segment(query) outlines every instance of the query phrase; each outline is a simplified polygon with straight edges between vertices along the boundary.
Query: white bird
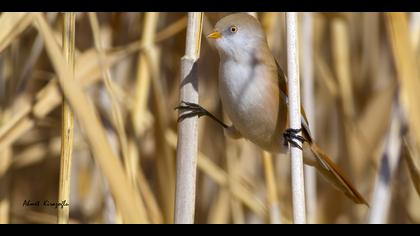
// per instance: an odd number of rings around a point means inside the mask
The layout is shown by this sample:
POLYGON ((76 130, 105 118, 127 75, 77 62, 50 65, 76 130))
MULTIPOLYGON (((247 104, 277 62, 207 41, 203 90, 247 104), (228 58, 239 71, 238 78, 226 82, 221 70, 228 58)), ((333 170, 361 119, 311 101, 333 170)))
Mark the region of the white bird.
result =
POLYGON ((215 44, 220 56, 219 79, 219 92, 223 107, 233 124, 229 127, 209 112, 197 104, 183 102, 176 108, 184 111, 179 119, 195 116, 209 116, 223 126, 228 136, 235 138, 244 137, 270 153, 284 153, 288 151, 289 144, 310 152, 306 152, 304 156, 304 163, 313 166, 336 187, 356 203, 369 205, 339 168, 314 142, 310 132, 307 119, 303 108, 301 108, 302 118, 302 130, 297 130, 287 129, 288 119, 287 109, 288 95, 286 77, 269 49, 264 31, 256 18, 244 13, 237 13, 225 17, 218 21, 213 32, 207 36, 215 40, 215 44), (299 146, 298 141, 303 145, 299 146), (302 136, 298 135, 302 131, 302 136))

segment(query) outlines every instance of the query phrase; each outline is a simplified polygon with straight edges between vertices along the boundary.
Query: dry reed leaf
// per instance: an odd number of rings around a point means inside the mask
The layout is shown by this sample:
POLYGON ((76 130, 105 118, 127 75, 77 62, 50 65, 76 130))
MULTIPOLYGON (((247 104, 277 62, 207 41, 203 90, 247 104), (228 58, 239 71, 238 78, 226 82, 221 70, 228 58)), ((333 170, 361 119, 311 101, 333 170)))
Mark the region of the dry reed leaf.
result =
MULTIPOLYGON (((144 53, 140 52, 138 56, 138 62, 136 74, 135 93, 135 97, 134 106, 132 110, 132 119, 133 125, 135 132, 136 137, 138 137, 144 132, 144 128, 145 117, 144 115, 149 95, 150 89, 150 85, 151 77, 148 64, 147 63, 147 59, 144 53)), ((158 18, 158 13, 145 13, 145 19, 142 37, 139 43, 145 47, 145 51, 150 50, 155 51, 157 50, 154 44, 154 38, 156 33, 158 18)))
MULTIPOLYGON (((35 123, 34 117, 35 118, 41 119, 59 105, 61 104, 61 94, 58 87, 56 79, 54 78, 36 94, 36 98, 35 102, 31 101, 30 98, 25 98, 23 102, 14 104, 9 110, 15 110, 18 112, 0 127, 0 150, 6 146, 12 144, 17 139, 22 136, 25 132, 34 127, 35 123)), ((101 71, 96 59, 97 55, 95 49, 90 49, 83 53, 76 59, 75 72, 75 80, 80 82, 84 87, 88 87, 99 80, 101 75, 101 71)), ((124 49, 107 54, 107 59, 103 66, 105 69, 113 66, 120 61, 127 57, 140 48, 129 47, 131 48, 124 49)), ((18 98, 17 100, 22 100, 18 98)))
POLYGON ((33 19, 31 14, 27 13, 22 13, 6 12, 1 14, 0 19, 0 53, 21 33, 32 23, 33 19))
POLYGON ((39 14, 35 14, 37 24, 35 25, 44 38, 46 48, 52 64, 58 75, 58 79, 61 88, 81 126, 85 132, 88 142, 92 149, 96 161, 110 185, 110 189, 112 193, 119 210, 121 211, 125 223, 147 223, 147 218, 141 210, 139 205, 140 197, 137 192, 133 189, 125 175, 121 164, 110 148, 102 126, 93 107, 89 106, 90 102, 82 90, 80 85, 70 81, 68 71, 69 69, 65 62, 64 58, 59 47, 53 39, 53 32, 48 25, 44 17, 39 14))
POLYGON ((77 58, 76 59, 76 64, 75 66, 76 70, 75 79, 80 80, 83 86, 89 86, 99 80, 102 73, 101 68, 106 69, 110 68, 116 64, 120 61, 125 59, 133 53, 139 50, 141 47, 134 47, 130 45, 130 46, 112 52, 106 53, 106 57, 102 65, 100 66, 97 59, 97 54, 96 49, 93 48, 86 51, 77 58))
MULTIPOLYGON (((105 55, 104 50, 102 45, 103 41, 101 38, 101 33, 99 23, 97 18, 96 13, 89 13, 89 19, 93 34, 95 47, 97 51, 97 57, 98 63, 101 69, 103 80, 105 85, 106 91, 109 97, 111 108, 111 113, 112 117, 113 125, 116 131, 119 141, 119 148, 122 154, 125 166, 125 170, 133 185, 136 181, 136 177, 132 171, 133 168, 129 165, 132 163, 129 158, 128 145, 128 139, 125 130, 125 126, 122 111, 115 92, 115 86, 110 73, 109 69, 104 69, 103 65, 105 61, 105 55)), ((142 209, 140 210, 145 212, 145 207, 142 201, 139 204, 142 209)))
POLYGON ((380 69, 381 57, 380 59, 381 53, 380 54, 381 44, 381 37, 379 25, 380 21, 380 13, 371 13, 362 15, 363 24, 362 35, 362 43, 363 49, 361 53, 360 66, 360 71, 353 70, 355 75, 356 73, 358 79, 354 81, 355 90, 365 91, 369 83, 373 83, 379 81, 380 78, 378 74, 380 69), (370 80, 365 78, 372 78, 370 80))
POLYGON ((39 59, 41 55, 43 47, 43 43, 42 38, 39 34, 37 36, 33 43, 30 54, 23 67, 22 70, 17 87, 19 91, 20 90, 30 77, 30 73, 33 68, 34 68, 35 64, 39 59))
POLYGON ((22 152, 16 153, 13 159, 13 168, 17 169, 27 167, 43 160, 47 157, 57 157, 60 152, 60 142, 61 142, 59 137, 54 137, 56 138, 51 139, 48 144, 42 143, 37 143, 27 146, 22 152))
POLYGON ((325 37, 327 25, 323 17, 316 13, 313 17, 313 44, 312 42, 314 52, 313 53, 314 55, 318 55, 314 61, 314 73, 315 79, 319 79, 322 81, 322 85, 326 86, 327 90, 331 95, 335 99, 338 95, 338 87, 337 80, 334 75, 331 68, 330 68, 329 64, 326 60, 324 54, 322 50, 322 44, 326 41, 325 37))
POLYGON ((350 118, 354 117, 355 113, 355 106, 353 98, 353 93, 351 73, 350 62, 350 47, 348 39, 348 26, 344 20, 337 19, 332 22, 333 47, 334 51, 334 59, 336 71, 337 81, 339 92, 341 99, 346 118, 350 118))
POLYGON ((183 17, 174 22, 161 31, 157 33, 155 38, 155 42, 158 43, 173 36, 178 33, 185 29, 187 25, 187 18, 188 17, 184 16, 183 17))
POLYGON ((328 67, 326 62, 321 58, 317 58, 319 59, 314 62, 316 73, 314 74, 319 74, 319 77, 322 81, 323 85, 325 85, 328 91, 331 95, 333 98, 338 96, 339 94, 337 81, 336 83, 333 75, 331 71, 328 67))
POLYGON ((7 123, 6 124, 0 131, 0 151, 3 150, 9 146, 17 139, 23 135, 26 131, 30 129, 35 125, 35 121, 29 117, 25 116, 24 115, 22 119, 18 119, 20 118, 20 113, 19 116, 16 116, 17 119, 12 118, 11 122, 7 123))

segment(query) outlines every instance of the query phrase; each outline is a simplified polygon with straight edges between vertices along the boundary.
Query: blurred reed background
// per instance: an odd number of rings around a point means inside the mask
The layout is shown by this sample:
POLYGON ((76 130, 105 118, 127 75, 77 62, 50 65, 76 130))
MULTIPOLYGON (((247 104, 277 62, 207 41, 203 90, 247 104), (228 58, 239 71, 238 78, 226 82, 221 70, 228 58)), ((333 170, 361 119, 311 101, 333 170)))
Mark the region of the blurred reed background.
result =
MULTIPOLYGON (((0 223, 57 223, 58 209, 53 206, 42 206, 45 201, 58 202, 59 190, 69 189, 69 223, 173 223, 176 166, 177 110, 180 82, 180 60, 185 51, 186 13, 75 13, 75 28, 65 28, 65 13, 0 13, 0 223), (66 145, 72 147, 71 161, 61 165, 71 171, 69 181, 60 181, 60 155, 62 134, 63 92, 74 114, 74 142, 66 145), (24 206, 24 200, 39 201, 41 206, 24 206), (74 74, 70 54, 62 54, 74 50, 74 74), (62 48, 65 37, 70 38, 62 48), (74 49, 71 38, 75 34, 74 49)), ((313 188, 307 198, 309 223, 358 223, 373 222, 396 223, 420 223, 420 85, 419 75, 420 61, 420 13, 310 13, 300 16, 302 87, 311 89, 303 97, 317 141, 343 169, 370 203, 370 208, 354 204, 321 178, 306 180, 313 188), (375 214, 384 218, 375 222, 375 214)), ((288 155, 271 156, 245 140, 233 140, 224 136, 222 128, 210 119, 200 118, 199 123, 199 147, 195 223, 292 223, 290 176, 290 161, 288 155)), ((202 106, 228 122, 220 103, 217 86, 219 56, 210 41, 203 36, 199 64, 199 101, 202 106)), ((286 70, 285 13, 256 13, 266 32, 269 44, 280 65, 286 70)), ((218 20, 229 13, 204 13, 203 35, 207 35, 218 20)))

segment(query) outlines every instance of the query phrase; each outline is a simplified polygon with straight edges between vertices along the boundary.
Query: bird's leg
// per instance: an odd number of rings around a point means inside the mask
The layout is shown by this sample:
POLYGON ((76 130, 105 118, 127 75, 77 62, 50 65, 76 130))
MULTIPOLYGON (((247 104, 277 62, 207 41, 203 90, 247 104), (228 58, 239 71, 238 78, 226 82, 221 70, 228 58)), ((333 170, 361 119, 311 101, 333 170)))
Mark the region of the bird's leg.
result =
POLYGON ((294 129, 288 128, 290 129, 286 129, 286 130, 283 134, 284 140, 284 144, 286 147, 289 142, 290 144, 290 145, 298 148, 302 150, 302 146, 299 145, 296 141, 296 140, 302 143, 306 141, 305 138, 300 135, 297 134, 303 130, 301 129, 294 129))
POLYGON ((175 108, 175 110, 188 111, 190 112, 184 113, 178 117, 178 122, 186 118, 196 116, 200 117, 203 116, 207 116, 209 117, 225 128, 226 128, 230 127, 224 123, 219 119, 205 109, 199 105, 195 103, 186 102, 181 100, 181 104, 175 108))

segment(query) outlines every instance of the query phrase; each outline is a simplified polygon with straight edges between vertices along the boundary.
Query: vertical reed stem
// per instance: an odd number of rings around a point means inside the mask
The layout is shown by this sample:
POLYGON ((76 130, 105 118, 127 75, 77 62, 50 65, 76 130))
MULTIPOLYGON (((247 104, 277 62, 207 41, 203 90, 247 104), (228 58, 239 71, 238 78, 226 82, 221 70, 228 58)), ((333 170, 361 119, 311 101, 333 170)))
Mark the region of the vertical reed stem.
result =
MULTIPOLYGON (((288 104, 289 112, 290 128, 295 129, 301 129, 300 98, 299 76, 298 45, 297 16, 297 12, 290 12, 286 14, 287 41, 288 81, 289 102, 288 104)), ((292 184, 293 210, 293 218, 295 224, 302 224, 306 223, 306 218, 305 195, 304 187, 303 164, 302 152, 299 148, 291 146, 291 162, 292 184)))
MULTIPOLYGON (((74 116, 68 103, 67 103, 63 97, 61 138, 61 152, 60 165, 59 188, 58 202, 63 203, 69 203, 70 189, 71 160, 74 132, 74 116)), ((63 50, 66 62, 68 63, 70 70, 69 69, 70 74, 69 78, 74 79, 74 63, 75 41, 75 12, 71 13, 64 13, 63 41, 63 50)), ((63 207, 58 207, 58 224, 68 224, 69 220, 69 206, 65 206, 63 207)))
MULTIPOLYGON (((194 221, 195 201, 196 179, 197 156, 198 150, 198 142, 197 117, 190 117, 179 122, 178 129, 177 158, 176 190, 175 207, 175 224, 192 224, 194 221)), ((203 13, 198 12, 188 13, 188 20, 185 55, 181 60, 181 78, 180 101, 184 101, 198 103, 198 90, 197 69, 200 50, 202 27, 203 13)))

